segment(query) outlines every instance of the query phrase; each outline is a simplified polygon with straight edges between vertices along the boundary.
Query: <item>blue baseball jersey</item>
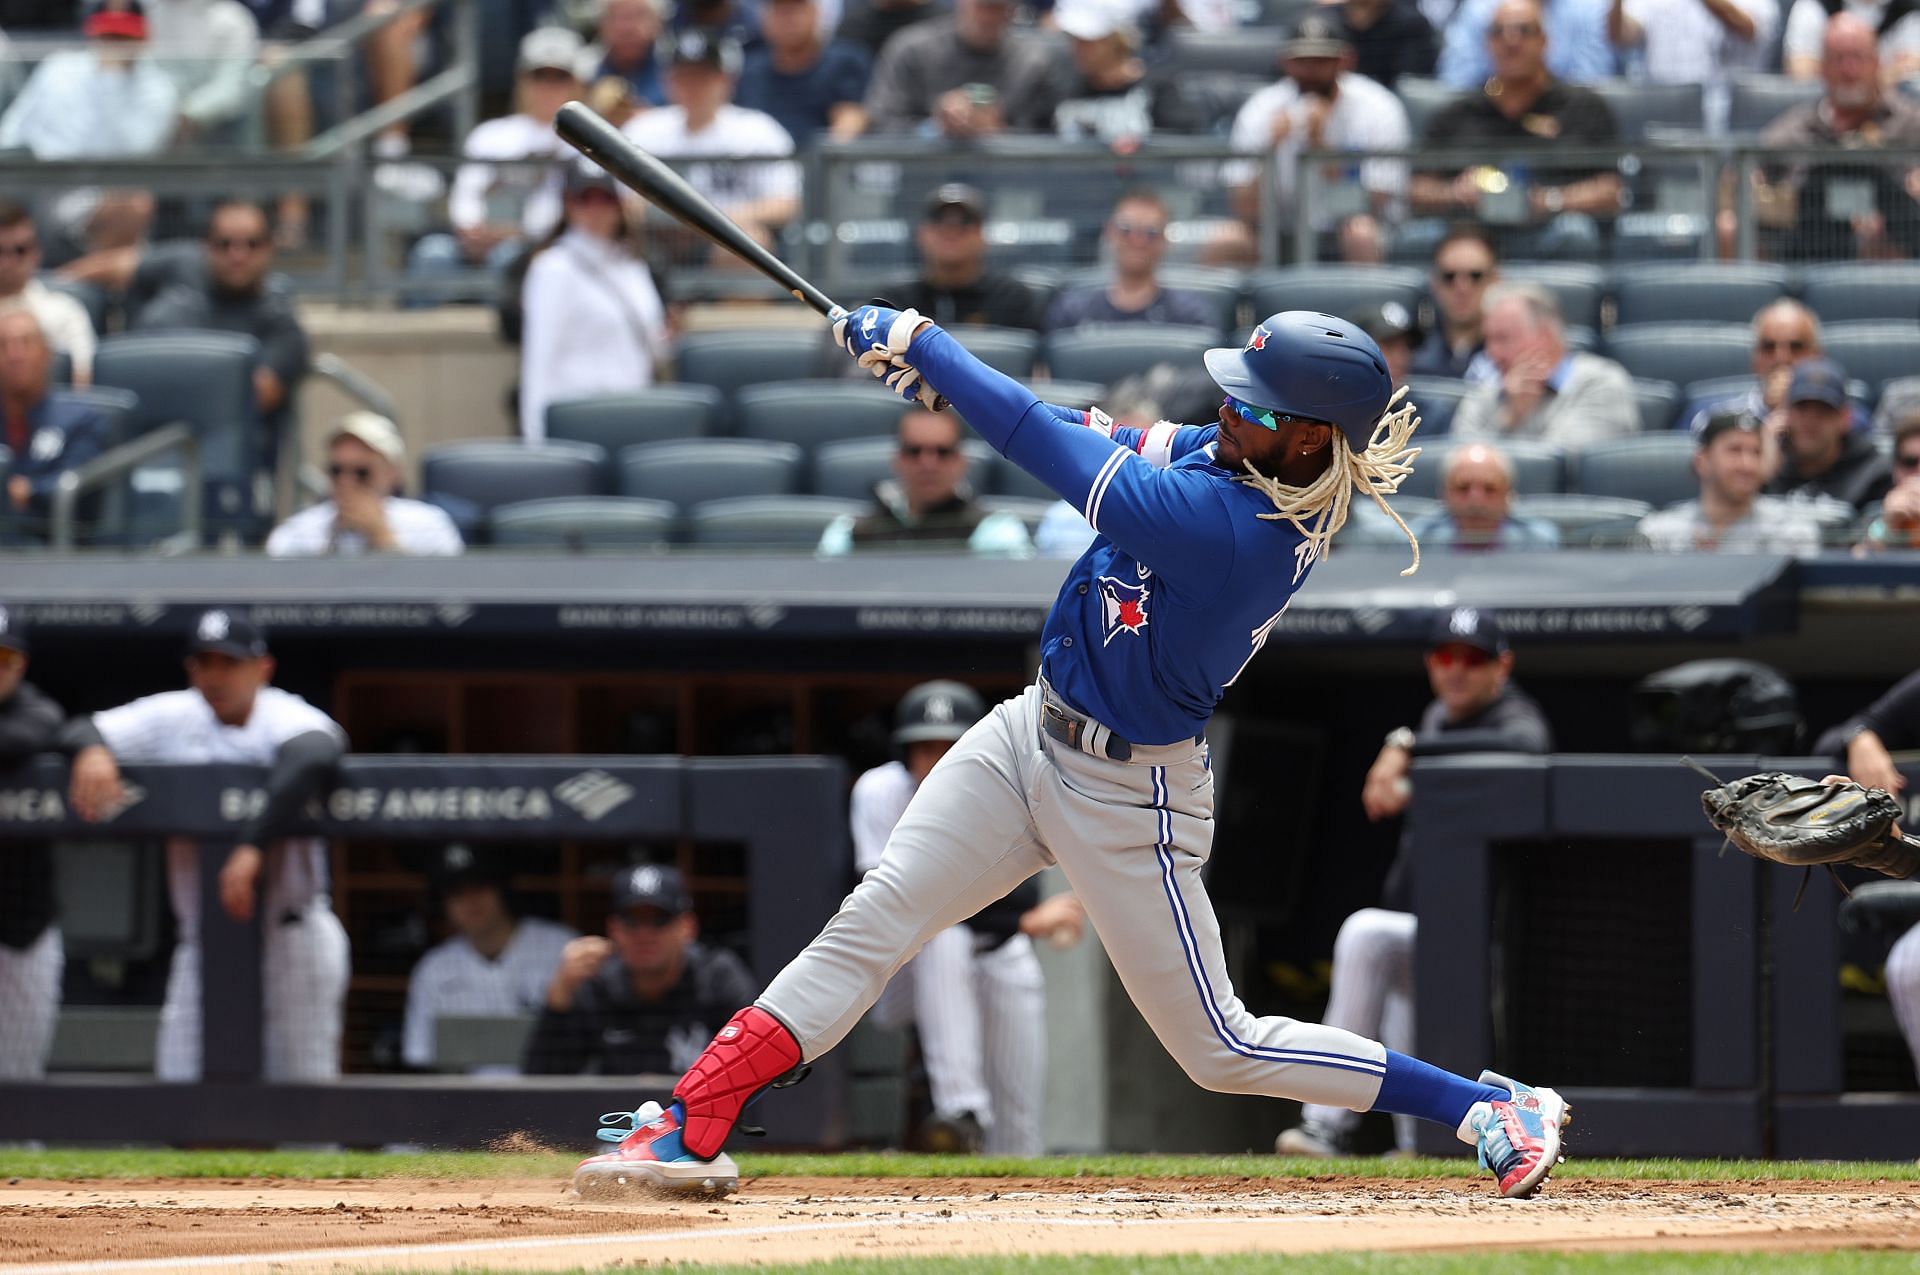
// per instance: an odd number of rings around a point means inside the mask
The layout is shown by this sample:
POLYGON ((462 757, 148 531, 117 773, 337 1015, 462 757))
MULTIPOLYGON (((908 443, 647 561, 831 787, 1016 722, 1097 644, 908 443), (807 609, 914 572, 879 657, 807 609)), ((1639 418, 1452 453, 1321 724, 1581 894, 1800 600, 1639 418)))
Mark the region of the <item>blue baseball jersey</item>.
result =
POLYGON ((941 391, 986 441, 1081 510, 1098 537, 1072 566, 1042 630, 1042 673, 1066 701, 1137 745, 1161 745, 1193 738, 1203 731, 1219 698, 1264 643, 1312 565, 1306 540, 1290 522, 1259 518, 1275 509, 1266 495, 1213 463, 1217 428, 1161 425, 1145 430, 1114 425, 1102 415, 1044 404, 1024 387, 979 363, 942 330, 928 327, 912 339, 907 360, 941 391))

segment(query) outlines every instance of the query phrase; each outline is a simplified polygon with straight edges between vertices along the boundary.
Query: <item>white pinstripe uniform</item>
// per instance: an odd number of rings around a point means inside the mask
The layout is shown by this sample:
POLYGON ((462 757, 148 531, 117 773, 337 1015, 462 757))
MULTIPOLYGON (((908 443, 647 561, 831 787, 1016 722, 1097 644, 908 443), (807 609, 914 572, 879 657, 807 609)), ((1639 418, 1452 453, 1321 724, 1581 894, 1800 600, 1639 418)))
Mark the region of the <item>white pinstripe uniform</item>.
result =
POLYGON ((62 935, 58 925, 49 924, 32 943, 18 950, 0 944, 0 1079, 36 1079, 43 1076, 59 1010, 64 958, 62 935))
MULTIPOLYGON (((430 950, 415 966, 409 978, 403 1033, 403 1056, 408 1065, 424 1069, 434 1065, 436 1053, 436 1022, 439 1017, 457 1015, 496 1016, 539 1013, 566 944, 579 935, 569 927, 539 918, 523 918, 516 921, 511 939, 492 960, 482 955, 465 936, 456 934, 430 950)), ((496 1066, 483 1069, 488 1074, 517 1074, 517 1066, 496 1066)))
MULTIPOLYGON (((936 1115, 952 1117, 970 1111, 981 1121, 987 1153, 1028 1156, 1044 1153, 1042 1107, 1046 1076, 1045 988, 1042 971, 1029 937, 1018 933, 988 950, 979 950, 974 933, 962 923, 937 932, 888 984, 871 1011, 876 1022, 893 1028, 916 1021, 936 1115)), ((866 772, 855 784, 850 809, 856 868, 863 873, 874 870, 917 787, 907 767, 896 760, 866 772)))
MULTIPOLYGON (((336 1077, 348 968, 348 938, 328 903, 327 843, 320 838, 285 838, 268 848, 260 900, 264 997, 263 1072, 268 1080, 314 1080, 336 1077)), ((245 725, 223 725, 198 691, 180 690, 149 696, 94 715, 92 721, 119 763, 272 764, 284 742, 318 730, 345 738, 333 720, 297 696, 268 685, 259 691, 245 725)), ((159 1031, 156 1072, 163 1081, 192 1081, 201 1075, 200 875, 198 846, 178 838, 167 846, 168 889, 178 930, 159 1031)))
POLYGON ((1917 924, 1893 944, 1885 964, 1884 974, 1888 997, 1913 1059, 1916 1073, 1920 1073, 1920 924, 1917 924))

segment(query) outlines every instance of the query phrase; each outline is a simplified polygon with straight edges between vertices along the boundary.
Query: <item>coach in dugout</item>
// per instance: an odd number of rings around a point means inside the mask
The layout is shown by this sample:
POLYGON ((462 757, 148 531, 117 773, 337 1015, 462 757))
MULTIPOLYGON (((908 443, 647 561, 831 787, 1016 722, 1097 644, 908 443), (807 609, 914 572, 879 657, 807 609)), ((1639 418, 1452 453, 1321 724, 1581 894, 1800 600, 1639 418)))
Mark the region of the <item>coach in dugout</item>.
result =
MULTIPOLYGON (((33 1079, 43 1076, 59 1007, 64 948, 56 917, 52 849, 45 841, 29 841, 0 848, 0 1080, 33 1079)), ((25 679, 30 646, 25 628, 5 606, 0 606, 0 773, 21 765, 36 754, 53 750, 66 715, 54 701, 25 679)))
MULTIPOLYGON (((81 819, 108 820, 128 803, 119 763, 239 764, 269 767, 265 805, 240 829, 219 874, 219 906, 237 922, 260 916, 263 999, 263 1075, 269 1081, 312 1081, 337 1077, 348 964, 348 937, 328 902, 328 844, 318 837, 286 837, 283 832, 332 777, 346 742, 341 727, 302 698, 270 685, 275 666, 262 631, 242 613, 215 608, 198 616, 185 660, 191 689, 159 693, 71 722, 64 735, 74 754, 70 802, 81 819)), ((195 1081, 201 1076, 200 848, 184 837, 167 844, 167 876, 177 933, 159 1029, 156 1071, 162 1081, 195 1081)))
POLYGON ((613 881, 606 937, 586 936, 567 943, 546 994, 545 1006, 527 1045, 523 1070, 529 1074, 677 1074, 687 1069, 739 1005, 752 1002, 758 989, 744 963, 730 951, 701 945, 691 897, 681 874, 673 867, 645 865, 623 870, 613 881))

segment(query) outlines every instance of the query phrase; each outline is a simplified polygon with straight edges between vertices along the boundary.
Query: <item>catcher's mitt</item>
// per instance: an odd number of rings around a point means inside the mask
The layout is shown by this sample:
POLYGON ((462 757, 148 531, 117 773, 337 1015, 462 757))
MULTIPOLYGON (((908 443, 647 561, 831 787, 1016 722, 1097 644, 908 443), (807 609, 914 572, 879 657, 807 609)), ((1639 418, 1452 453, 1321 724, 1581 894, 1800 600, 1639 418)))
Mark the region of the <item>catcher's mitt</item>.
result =
POLYGON ((1757 858, 1790 866, 1814 867, 1846 864, 1874 870, 1892 877, 1907 878, 1920 871, 1920 840, 1903 836, 1895 823, 1902 812, 1897 801, 1882 789, 1870 789, 1851 781, 1830 782, 1766 771, 1729 782, 1702 793, 1702 805, 1709 820, 1738 849, 1757 858))

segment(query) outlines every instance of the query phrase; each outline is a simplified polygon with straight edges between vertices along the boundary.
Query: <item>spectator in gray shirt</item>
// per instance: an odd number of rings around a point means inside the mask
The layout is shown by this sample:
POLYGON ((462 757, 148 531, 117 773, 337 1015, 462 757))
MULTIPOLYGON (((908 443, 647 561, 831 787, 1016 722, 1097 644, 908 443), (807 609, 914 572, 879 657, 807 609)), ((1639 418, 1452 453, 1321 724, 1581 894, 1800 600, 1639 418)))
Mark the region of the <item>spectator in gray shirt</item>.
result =
POLYGON ((1057 102, 1069 69, 1060 50, 1034 33, 1010 31, 1015 6, 1008 0, 957 0, 952 14, 918 23, 895 34, 879 54, 865 104, 874 132, 917 130, 956 139, 1050 128, 1057 102))
POLYGON ((1485 352, 1499 374, 1499 381, 1475 386, 1461 402, 1452 421, 1452 435, 1465 439, 1532 438, 1572 449, 1639 431, 1639 419, 1631 377, 1618 364, 1593 354, 1568 352, 1560 309, 1553 294, 1537 284, 1515 282, 1489 288, 1484 303, 1485 352))
POLYGON ((1715 551, 1725 552, 1811 554, 1819 549, 1818 525, 1792 501, 1759 494, 1764 478, 1762 443, 1764 425, 1760 418, 1743 410, 1725 410, 1712 413, 1698 435, 1693 464, 1700 481, 1700 496, 1649 515, 1640 522, 1639 532, 1653 549, 1670 552, 1715 551))
POLYGON ((1156 272, 1167 250, 1166 233, 1169 217, 1165 202, 1151 190, 1141 189, 1124 193, 1114 206, 1103 233, 1114 271, 1109 283, 1070 288, 1053 301, 1047 315, 1048 331, 1059 331, 1090 323, 1142 322, 1217 327, 1220 319, 1213 306, 1199 294, 1160 286, 1156 272))

